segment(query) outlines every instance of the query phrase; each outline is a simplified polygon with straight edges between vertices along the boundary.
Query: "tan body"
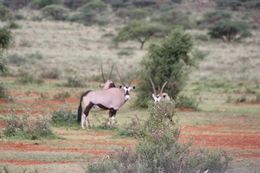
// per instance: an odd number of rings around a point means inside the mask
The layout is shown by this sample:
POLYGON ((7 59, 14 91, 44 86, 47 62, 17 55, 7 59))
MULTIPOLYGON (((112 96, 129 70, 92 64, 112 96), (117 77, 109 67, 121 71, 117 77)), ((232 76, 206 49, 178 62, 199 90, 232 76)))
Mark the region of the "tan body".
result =
POLYGON ((114 124, 115 122, 115 116, 120 107, 130 98, 129 92, 135 88, 136 87, 122 87, 118 88, 112 88, 93 91, 88 91, 81 96, 80 104, 78 108, 78 120, 79 124, 81 121, 81 125, 84 130, 84 124, 88 129, 88 116, 89 112, 93 106, 97 106, 100 108, 104 109, 109 110, 109 124, 114 124))
POLYGON ((109 109, 113 109, 118 110, 125 102, 124 90, 119 88, 111 88, 103 90, 98 90, 90 92, 86 97, 83 97, 82 106, 83 108, 87 106, 90 103, 96 105, 100 104, 109 109))

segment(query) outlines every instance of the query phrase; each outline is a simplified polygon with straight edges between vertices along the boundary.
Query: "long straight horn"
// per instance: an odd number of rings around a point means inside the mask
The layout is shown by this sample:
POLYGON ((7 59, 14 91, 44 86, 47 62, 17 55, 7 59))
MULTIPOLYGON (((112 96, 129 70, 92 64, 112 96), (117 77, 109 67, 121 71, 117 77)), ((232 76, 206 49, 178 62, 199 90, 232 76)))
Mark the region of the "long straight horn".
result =
POLYGON ((153 93, 156 94, 156 90, 153 82, 151 78, 150 77, 150 82, 152 86, 153 90, 153 93))
POLYGON ((111 77, 115 64, 113 64, 111 68, 110 74, 109 75, 109 79, 111 79, 111 77))
POLYGON ((130 86, 133 80, 133 79, 129 82, 128 86, 130 86))
POLYGON ((103 69, 103 65, 101 63, 101 73, 104 84, 106 82, 105 79, 103 69))
POLYGON ((121 83, 125 86, 126 86, 123 81, 117 67, 116 65, 116 70, 120 79, 121 83))
POLYGON ((164 89, 165 85, 166 87, 167 82, 167 80, 163 85, 160 91, 160 93, 162 93, 164 89))

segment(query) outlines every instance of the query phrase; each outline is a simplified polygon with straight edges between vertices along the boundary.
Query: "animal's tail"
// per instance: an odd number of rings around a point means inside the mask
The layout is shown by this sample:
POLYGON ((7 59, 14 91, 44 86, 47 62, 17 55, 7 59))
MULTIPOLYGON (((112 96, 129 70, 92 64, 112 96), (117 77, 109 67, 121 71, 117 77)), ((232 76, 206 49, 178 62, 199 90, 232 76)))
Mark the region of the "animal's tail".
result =
POLYGON ((77 120, 79 124, 81 121, 81 115, 83 110, 82 109, 82 103, 83 97, 87 95, 91 90, 88 91, 81 95, 80 102, 78 107, 78 111, 77 120))

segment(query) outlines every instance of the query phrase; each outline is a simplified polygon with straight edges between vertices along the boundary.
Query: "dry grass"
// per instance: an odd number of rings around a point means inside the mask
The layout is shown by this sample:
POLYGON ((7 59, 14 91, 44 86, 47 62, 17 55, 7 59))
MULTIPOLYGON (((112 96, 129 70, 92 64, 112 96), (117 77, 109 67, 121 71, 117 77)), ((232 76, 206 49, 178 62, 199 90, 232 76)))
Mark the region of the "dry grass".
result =
MULTIPOLYGON (((252 37, 242 41, 242 42, 229 43, 225 43, 220 40, 214 40, 206 42, 198 42, 197 45, 200 50, 206 51, 210 52, 208 56, 201 62, 198 69, 192 74, 192 78, 195 77, 198 79, 208 79, 213 80, 211 79, 223 80, 249 82, 255 83, 260 83, 260 72, 259 74, 260 57, 259 53, 260 53, 259 47, 260 41, 260 31, 254 31, 252 37)), ((207 33, 205 31, 199 32, 194 32, 193 30, 192 34, 196 33, 205 34, 207 33)))
POLYGON ((21 55, 32 54, 37 52, 43 56, 43 60, 38 61, 34 64, 26 64, 22 67, 11 66, 12 71, 17 73, 23 71, 30 73, 34 73, 38 74, 48 68, 56 68, 62 72, 62 77, 66 76, 77 75, 84 77, 89 77, 100 74, 100 64, 111 64, 116 62, 120 69, 124 69, 125 74, 130 71, 136 68, 135 64, 139 62, 145 52, 139 50, 137 45, 133 43, 128 44, 126 49, 134 50, 133 56, 119 56, 118 53, 120 48, 113 48, 110 37, 102 37, 106 34, 115 32, 113 27, 109 26, 103 27, 93 26, 87 27, 83 25, 75 23, 70 23, 46 21, 19 21, 18 23, 22 26, 20 29, 13 31, 15 36, 15 43, 14 48, 10 49, 9 54, 13 54, 16 53, 21 55))

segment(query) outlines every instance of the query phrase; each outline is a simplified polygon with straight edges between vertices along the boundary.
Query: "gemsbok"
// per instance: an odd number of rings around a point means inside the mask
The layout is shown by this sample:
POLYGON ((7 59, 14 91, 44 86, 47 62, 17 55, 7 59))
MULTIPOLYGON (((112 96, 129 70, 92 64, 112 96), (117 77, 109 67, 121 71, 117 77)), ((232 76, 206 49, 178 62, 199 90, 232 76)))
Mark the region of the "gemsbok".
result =
POLYGON ((114 64, 112 65, 110 73, 106 81, 104 73, 103 71, 103 67, 101 63, 101 71, 103 82, 105 84, 101 84, 103 85, 103 89, 115 88, 116 87, 115 83, 111 80, 112 72, 113 72, 114 64))
POLYGON ((127 86, 123 84, 124 85, 117 88, 111 88, 99 90, 88 91, 83 94, 80 99, 80 103, 78 109, 78 115, 77 119, 83 129, 85 129, 84 125, 84 123, 87 129, 88 127, 88 115, 91 109, 94 105, 96 105, 101 108, 107 110, 109 110, 109 119, 108 124, 112 126, 115 122, 115 116, 117 112, 130 98, 130 91, 134 90, 135 86, 131 87, 130 84, 131 86, 132 80, 127 86))
POLYGON ((161 88, 161 90, 159 86, 158 85, 158 89, 161 91, 157 94, 157 93, 153 82, 151 78, 150 81, 153 89, 153 93, 152 96, 154 100, 155 103, 159 102, 161 99, 170 100, 170 97, 167 93, 163 92, 164 89, 167 83, 167 81, 165 82, 161 88))

